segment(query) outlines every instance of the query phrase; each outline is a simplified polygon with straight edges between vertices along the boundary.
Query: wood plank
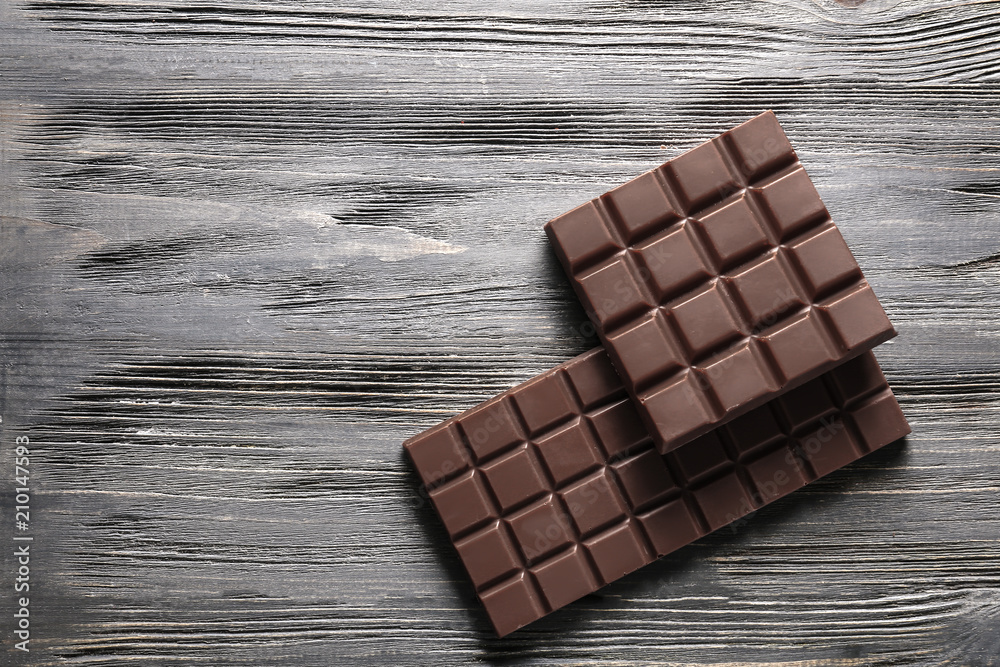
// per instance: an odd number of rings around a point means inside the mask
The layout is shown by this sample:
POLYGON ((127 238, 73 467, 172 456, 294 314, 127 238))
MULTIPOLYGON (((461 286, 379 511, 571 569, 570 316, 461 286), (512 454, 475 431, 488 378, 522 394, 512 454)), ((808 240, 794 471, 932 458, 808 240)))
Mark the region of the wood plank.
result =
MULTIPOLYGON (((470 3, 349 3, 11 0, 0 5, 0 452, 9 462, 16 435, 32 441, 31 654, 13 651, 10 616, 0 624, 4 655, 13 664, 459 664, 501 661, 527 664, 994 665, 1000 655, 1000 520, 997 515, 1000 396, 1000 3, 940 0, 905 3, 820 1, 693 3, 470 3), (915 432, 910 438, 761 511, 739 529, 721 531, 503 640, 496 639, 399 446, 405 438, 594 345, 585 319, 540 231, 544 221, 766 108, 775 109, 901 335, 877 352, 915 432)), ((12 582, 11 521, 3 521, 3 590, 12 582)), ((4 517, 10 516, 12 483, 4 478, 4 517)))

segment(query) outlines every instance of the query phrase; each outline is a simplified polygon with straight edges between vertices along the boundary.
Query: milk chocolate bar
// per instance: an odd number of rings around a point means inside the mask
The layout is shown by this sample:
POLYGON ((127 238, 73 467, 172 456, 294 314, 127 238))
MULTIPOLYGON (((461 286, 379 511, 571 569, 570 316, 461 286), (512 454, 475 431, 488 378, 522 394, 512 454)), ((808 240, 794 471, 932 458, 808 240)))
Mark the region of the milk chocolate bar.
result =
POLYGON ((660 451, 667 452, 866 351, 896 334, 772 112, 767 112, 549 222, 544 229, 660 451))
POLYGON ((865 354, 664 455, 657 451, 604 350, 598 347, 407 441, 404 445, 468 573, 498 635, 503 636, 615 580, 908 433, 909 427, 872 353, 865 354))

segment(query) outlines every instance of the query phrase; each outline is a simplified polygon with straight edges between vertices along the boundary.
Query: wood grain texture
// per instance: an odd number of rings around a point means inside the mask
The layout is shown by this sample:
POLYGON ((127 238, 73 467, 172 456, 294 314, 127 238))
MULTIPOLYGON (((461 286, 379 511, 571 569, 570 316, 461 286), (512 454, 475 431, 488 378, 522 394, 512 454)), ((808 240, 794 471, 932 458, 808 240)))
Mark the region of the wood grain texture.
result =
POLYGON ((1000 3, 987 1, 590 2, 382 3, 0 0, 0 441, 2 492, 0 629, 4 661, 17 665, 643 664, 876 665, 1000 665, 1000 316, 1000 3), (738 530, 723 530, 505 639, 498 641, 400 450, 403 439, 592 346, 585 319, 541 232, 543 222, 768 107, 776 112, 901 335, 877 352, 914 430, 913 436, 765 509, 738 530), (31 654, 12 651, 12 448, 18 434, 33 442, 31 654))

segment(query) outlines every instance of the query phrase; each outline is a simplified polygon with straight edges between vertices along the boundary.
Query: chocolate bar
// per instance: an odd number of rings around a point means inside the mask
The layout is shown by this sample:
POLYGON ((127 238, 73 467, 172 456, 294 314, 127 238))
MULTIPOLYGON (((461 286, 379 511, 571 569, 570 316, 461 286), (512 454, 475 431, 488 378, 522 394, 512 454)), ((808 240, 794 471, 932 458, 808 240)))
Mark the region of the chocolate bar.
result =
POLYGON ((893 328, 772 112, 767 112, 549 222, 544 229, 660 451, 667 452, 896 335, 893 328))
POLYGON ((404 445, 468 573, 498 635, 503 636, 615 580, 908 433, 909 427, 872 353, 865 354, 664 455, 657 451, 603 348, 596 348, 407 441, 404 445))

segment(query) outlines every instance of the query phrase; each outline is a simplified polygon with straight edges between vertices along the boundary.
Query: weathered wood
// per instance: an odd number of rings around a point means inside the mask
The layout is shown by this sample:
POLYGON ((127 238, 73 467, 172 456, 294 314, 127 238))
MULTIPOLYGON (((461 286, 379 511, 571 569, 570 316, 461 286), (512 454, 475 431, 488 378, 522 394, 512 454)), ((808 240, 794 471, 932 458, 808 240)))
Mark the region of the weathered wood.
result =
POLYGON ((0 631, 10 664, 454 664, 507 661, 535 664, 1000 664, 1000 431, 1000 2, 795 2, 508 4, 504 8, 458 0, 398 10, 390 3, 359 2, 347 7, 295 3, 0 0, 0 469, 4 470, 0 631), (503 640, 496 640, 399 447, 404 438, 590 347, 584 318, 540 231, 545 220, 766 108, 775 109, 901 335, 877 352, 915 431, 911 437, 764 510, 737 531, 722 531, 503 640), (13 445, 23 434, 31 438, 31 654, 13 652, 13 445))

